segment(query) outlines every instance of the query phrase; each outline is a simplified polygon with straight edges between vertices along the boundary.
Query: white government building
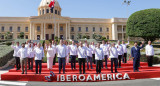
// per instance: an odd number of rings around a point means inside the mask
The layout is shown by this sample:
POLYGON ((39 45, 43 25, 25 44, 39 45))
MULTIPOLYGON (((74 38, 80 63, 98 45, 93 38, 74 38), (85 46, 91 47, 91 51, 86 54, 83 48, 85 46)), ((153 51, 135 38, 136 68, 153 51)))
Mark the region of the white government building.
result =
POLYGON ((42 0, 38 8, 38 16, 24 17, 0 17, 0 27, 1 39, 5 39, 4 34, 8 32, 11 32, 14 39, 16 39, 18 38, 20 33, 23 32, 24 32, 24 39, 39 40, 47 40, 52 39, 52 40, 56 37, 66 39, 72 39, 76 40, 78 35, 81 37, 85 35, 90 36, 91 39, 93 35, 93 34, 100 35, 110 40, 123 40, 127 38, 126 35, 126 26, 127 18, 113 18, 109 19, 89 18, 73 18, 61 16, 61 10, 62 10, 57 0, 55 0, 55 6, 52 14, 48 5, 53 0, 42 0))

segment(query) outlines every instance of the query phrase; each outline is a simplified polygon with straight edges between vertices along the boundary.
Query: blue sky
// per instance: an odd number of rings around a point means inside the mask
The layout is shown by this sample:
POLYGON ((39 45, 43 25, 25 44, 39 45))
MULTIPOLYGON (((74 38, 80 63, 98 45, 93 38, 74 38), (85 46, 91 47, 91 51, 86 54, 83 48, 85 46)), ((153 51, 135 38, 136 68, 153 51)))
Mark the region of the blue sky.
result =
MULTIPOLYGON (((130 0, 132 1, 130 7, 129 5, 128 10, 127 12, 127 7, 126 5, 122 5, 123 1, 124 0, 58 0, 60 5, 61 5, 62 11, 62 16, 66 16, 76 18, 110 18, 117 17, 126 18, 130 15, 135 12, 140 10, 152 8, 160 8, 160 0, 130 0), (128 13, 128 16, 127 15, 128 13)), ((23 17, 36 16, 38 15, 37 10, 38 7, 41 1, 42 0, 1 0, 0 5, 0 17, 23 17)))

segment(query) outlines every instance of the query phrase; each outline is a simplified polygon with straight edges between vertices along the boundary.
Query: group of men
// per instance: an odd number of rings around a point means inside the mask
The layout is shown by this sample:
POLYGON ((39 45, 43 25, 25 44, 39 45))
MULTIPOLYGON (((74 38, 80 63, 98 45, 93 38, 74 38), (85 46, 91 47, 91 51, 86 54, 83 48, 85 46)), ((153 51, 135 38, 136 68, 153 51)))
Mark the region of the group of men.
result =
MULTIPOLYGON (((118 67, 121 68, 121 62, 126 63, 127 63, 127 45, 129 45, 129 40, 126 44, 123 40, 121 45, 120 43, 122 42, 118 41, 117 44, 113 43, 110 44, 109 41, 105 42, 106 41, 102 41, 102 44, 98 43, 95 45, 93 41, 90 45, 86 40, 85 43, 79 42, 80 43, 75 43, 73 40, 71 44, 66 41, 60 40, 59 45, 57 45, 53 40, 52 43, 46 44, 45 45, 44 49, 39 42, 37 46, 37 44, 29 41, 27 41, 25 45, 24 42, 20 47, 18 41, 16 46, 12 45, 12 48, 14 48, 14 56, 16 60, 16 66, 18 71, 20 68, 20 60, 21 62, 22 70, 22 74, 24 74, 24 69, 23 65, 25 64, 25 72, 27 75, 27 58, 28 60, 29 69, 33 70, 33 58, 35 58, 36 70, 36 74, 38 74, 38 65, 39 67, 39 72, 41 75, 41 71, 42 61, 44 56, 44 51, 46 51, 47 61, 47 68, 50 70, 52 70, 53 65, 56 60, 56 56, 58 58, 59 68, 59 74, 61 74, 61 70, 63 67, 63 74, 65 74, 65 67, 68 62, 69 64, 69 59, 71 59, 71 69, 74 70, 76 69, 76 58, 78 58, 79 68, 79 73, 82 74, 82 65, 83 67, 83 74, 85 74, 85 64, 87 59, 87 69, 89 69, 89 65, 93 70, 92 62, 94 64, 96 64, 96 74, 101 73, 101 68, 103 68, 103 62, 105 62, 105 67, 107 70, 108 66, 107 67, 108 58, 112 59, 111 60, 111 71, 113 74, 113 62, 115 66, 115 70, 116 74, 118 72, 117 69, 118 67)), ((140 60, 140 49, 144 47, 144 44, 143 44, 139 47, 136 41, 134 44, 134 47, 131 48, 131 55, 133 58, 133 66, 134 72, 139 71, 138 66, 139 68, 140 60)), ((148 66, 152 66, 152 62, 154 54, 154 51, 153 46, 152 46, 150 41, 149 41, 147 46, 146 47, 146 54, 148 61, 148 66)))

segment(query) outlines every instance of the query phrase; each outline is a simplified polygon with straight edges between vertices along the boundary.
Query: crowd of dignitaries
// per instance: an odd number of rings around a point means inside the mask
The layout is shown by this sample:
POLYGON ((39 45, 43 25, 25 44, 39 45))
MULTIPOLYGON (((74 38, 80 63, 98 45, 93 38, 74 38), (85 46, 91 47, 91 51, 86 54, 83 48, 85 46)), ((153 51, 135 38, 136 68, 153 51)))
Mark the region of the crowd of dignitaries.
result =
MULTIPOLYGON (((56 58, 58 58, 59 68, 59 74, 61 74, 61 70, 63 69, 63 74, 65 74, 65 66, 68 65, 70 59, 71 64, 71 68, 72 70, 76 70, 76 58, 78 58, 79 68, 79 73, 82 74, 82 73, 85 74, 85 64, 87 61, 87 70, 89 69, 93 69, 93 68, 92 64, 96 64, 96 72, 97 74, 101 73, 101 68, 103 68, 103 61, 105 65, 105 69, 108 69, 107 65, 108 59, 108 57, 111 61, 111 73, 113 73, 113 63, 115 66, 115 73, 119 72, 117 70, 118 67, 121 68, 121 62, 126 63, 127 63, 127 45, 129 45, 129 40, 127 44, 123 41, 122 40, 122 45, 120 41, 118 41, 117 44, 103 41, 100 43, 94 44, 94 42, 92 42, 89 44, 86 40, 83 44, 81 41, 79 43, 75 43, 73 40, 70 44, 66 41, 60 40, 59 44, 58 44, 54 41, 48 44, 45 44, 44 47, 39 43, 34 43, 30 40, 25 43, 22 43, 20 46, 19 42, 16 42, 16 46, 14 42, 13 42, 11 46, 14 50, 14 54, 13 55, 15 58, 16 62, 16 66, 17 70, 20 70, 20 66, 22 70, 22 74, 27 74, 27 63, 28 65, 28 70, 33 70, 33 62, 35 62, 35 68, 36 74, 41 74, 42 64, 43 59, 45 56, 44 50, 45 51, 46 51, 47 62, 47 66, 48 70, 52 70, 53 64, 54 66, 56 62, 56 58)), ((135 72, 139 71, 140 61, 140 50, 144 47, 144 43, 143 42, 139 47, 136 41, 134 44, 134 47, 131 48, 131 57, 133 57, 133 66, 134 72, 135 72)), ((146 47, 146 54, 148 62, 148 66, 151 67, 152 65, 153 58, 154 54, 154 50, 152 44, 151 46, 151 41, 149 41, 147 46, 146 47)))

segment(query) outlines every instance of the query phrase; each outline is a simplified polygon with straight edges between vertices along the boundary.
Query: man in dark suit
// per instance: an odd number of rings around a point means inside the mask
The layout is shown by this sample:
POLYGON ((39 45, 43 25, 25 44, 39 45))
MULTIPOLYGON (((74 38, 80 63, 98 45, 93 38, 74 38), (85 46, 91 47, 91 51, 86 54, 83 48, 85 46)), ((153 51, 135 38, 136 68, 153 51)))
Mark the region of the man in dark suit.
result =
POLYGON ((135 73, 136 71, 139 72, 140 58, 141 54, 140 53, 140 49, 143 48, 142 43, 140 47, 138 45, 136 41, 134 44, 134 47, 131 48, 131 55, 133 58, 133 68, 135 73))

